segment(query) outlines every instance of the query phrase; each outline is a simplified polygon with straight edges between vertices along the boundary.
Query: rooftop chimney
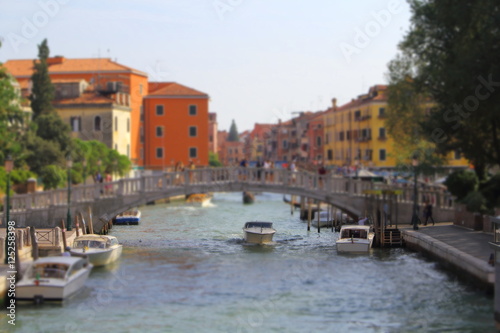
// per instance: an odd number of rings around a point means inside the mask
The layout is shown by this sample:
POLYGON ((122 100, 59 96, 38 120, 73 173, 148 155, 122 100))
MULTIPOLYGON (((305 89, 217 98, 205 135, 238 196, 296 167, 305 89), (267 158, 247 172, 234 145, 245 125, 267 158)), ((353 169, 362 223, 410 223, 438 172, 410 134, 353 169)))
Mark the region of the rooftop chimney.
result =
POLYGON ((50 65, 61 64, 65 61, 65 58, 62 56, 56 56, 47 59, 47 63, 50 67, 50 65))

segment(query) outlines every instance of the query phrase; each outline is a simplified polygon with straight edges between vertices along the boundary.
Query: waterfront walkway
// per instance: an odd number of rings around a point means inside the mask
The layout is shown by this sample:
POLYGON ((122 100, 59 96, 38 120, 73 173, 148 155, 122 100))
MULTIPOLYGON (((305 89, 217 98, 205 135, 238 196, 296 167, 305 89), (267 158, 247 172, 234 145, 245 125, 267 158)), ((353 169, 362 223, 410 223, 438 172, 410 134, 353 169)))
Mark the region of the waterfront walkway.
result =
POLYGON ((489 264, 490 257, 494 252, 488 243, 493 241, 493 234, 485 233, 481 231, 475 231, 448 223, 438 223, 435 225, 419 226, 419 230, 414 230, 411 228, 406 228, 402 229, 403 236, 408 247, 425 252, 451 265, 477 280, 479 286, 482 284, 491 287, 494 285, 494 267, 489 264))

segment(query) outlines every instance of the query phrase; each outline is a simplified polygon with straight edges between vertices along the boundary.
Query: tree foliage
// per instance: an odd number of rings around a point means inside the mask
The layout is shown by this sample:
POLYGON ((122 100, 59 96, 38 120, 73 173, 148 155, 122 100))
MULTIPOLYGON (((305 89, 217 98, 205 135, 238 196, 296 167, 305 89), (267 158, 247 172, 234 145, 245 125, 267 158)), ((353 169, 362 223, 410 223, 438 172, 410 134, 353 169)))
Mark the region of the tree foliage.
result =
POLYGON ((220 162, 217 154, 212 152, 209 152, 209 166, 214 167, 221 167, 222 165, 222 163, 220 162))
POLYGON ((429 139, 436 144, 437 151, 444 153, 460 149, 466 159, 472 161, 479 179, 485 179, 487 166, 500 165, 500 85, 500 8, 497 0, 409 0, 412 12, 411 28, 400 45, 401 55, 409 65, 412 85, 416 92, 432 98, 436 105, 424 122, 423 127, 429 139))
POLYGON ((47 39, 44 39, 40 45, 38 45, 38 60, 33 61, 34 71, 31 78, 33 86, 30 98, 32 110, 34 115, 34 119, 43 114, 48 114, 54 112, 52 104, 55 94, 55 90, 50 78, 48 71, 48 67, 47 60, 49 56, 49 49, 47 39))
POLYGON ((466 197, 468 193, 473 191, 477 188, 478 184, 478 180, 476 174, 470 171, 466 170, 458 170, 449 175, 444 183, 447 187, 451 194, 455 196, 458 200, 462 200, 466 197))
POLYGON ((227 141, 234 142, 240 141, 239 140, 239 136, 236 124, 235 123, 234 119, 233 119, 231 124, 228 136, 227 141))

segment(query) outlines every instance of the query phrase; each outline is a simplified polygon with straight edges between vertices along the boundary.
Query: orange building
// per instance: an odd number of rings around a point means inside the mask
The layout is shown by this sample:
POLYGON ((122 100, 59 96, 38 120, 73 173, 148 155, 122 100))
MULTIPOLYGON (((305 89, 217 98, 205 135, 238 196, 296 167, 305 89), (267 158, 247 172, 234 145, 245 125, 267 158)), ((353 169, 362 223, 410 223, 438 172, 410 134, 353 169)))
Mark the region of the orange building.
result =
MULTIPOLYGON (((140 155, 141 145, 139 139, 139 123, 143 98, 148 94, 148 78, 146 73, 137 70, 117 63, 108 58, 94 58, 70 59, 60 56, 55 56, 47 59, 49 74, 52 80, 58 80, 79 79, 87 81, 98 93, 105 95, 114 95, 118 93, 128 94, 130 97, 130 119, 131 123, 130 130, 130 155, 132 162, 136 165, 143 165, 140 155)), ((33 59, 24 59, 22 60, 9 60, 3 64, 10 74, 14 76, 24 90, 30 90, 30 80, 33 73, 33 59)), ((29 95, 30 91, 23 91, 23 96, 29 95)))
POLYGON ((150 169, 162 170, 180 161, 186 165, 191 161, 200 166, 208 165, 209 133, 208 135, 209 121, 208 102, 210 98, 207 94, 174 82, 150 82, 149 87, 149 93, 143 100, 144 117, 140 127, 141 139, 144 148, 143 152, 145 168, 150 169))

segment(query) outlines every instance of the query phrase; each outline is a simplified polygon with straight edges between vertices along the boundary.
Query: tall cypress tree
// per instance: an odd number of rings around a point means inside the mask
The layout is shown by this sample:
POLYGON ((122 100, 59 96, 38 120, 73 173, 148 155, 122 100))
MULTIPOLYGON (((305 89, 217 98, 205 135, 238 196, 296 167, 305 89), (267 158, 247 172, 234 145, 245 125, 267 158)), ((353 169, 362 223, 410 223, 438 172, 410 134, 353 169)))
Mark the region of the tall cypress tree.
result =
POLYGON ((32 92, 29 98, 31 102, 31 107, 33 111, 33 117, 34 119, 43 114, 51 114, 54 110, 52 104, 55 94, 55 90, 48 73, 48 67, 47 60, 49 56, 49 48, 47 43, 47 39, 44 39, 40 45, 38 45, 38 60, 34 60, 34 71, 31 78, 33 86, 32 87, 32 92))
POLYGON ((238 131, 234 120, 233 118, 232 123, 229 132, 228 136, 227 141, 234 142, 240 141, 239 140, 239 136, 238 131))

